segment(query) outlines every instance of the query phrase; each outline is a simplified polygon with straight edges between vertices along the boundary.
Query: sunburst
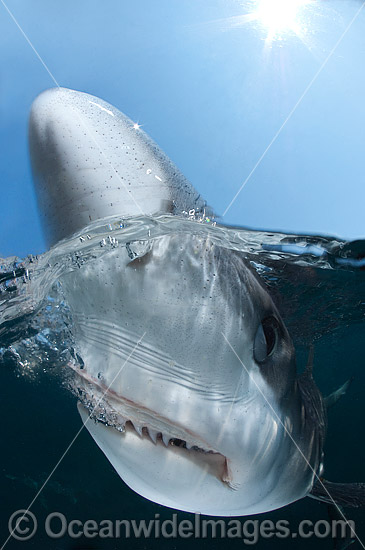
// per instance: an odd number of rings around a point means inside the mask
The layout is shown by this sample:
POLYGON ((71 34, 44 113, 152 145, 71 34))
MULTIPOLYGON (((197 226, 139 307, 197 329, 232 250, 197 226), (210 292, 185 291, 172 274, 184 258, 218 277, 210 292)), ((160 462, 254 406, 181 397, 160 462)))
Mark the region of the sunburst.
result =
POLYGON ((263 27, 267 30, 266 42, 271 43, 277 40, 282 40, 287 34, 293 34, 302 39, 306 29, 306 19, 305 14, 306 10, 310 4, 314 4, 314 0, 258 0, 251 15, 253 20, 255 20, 263 27))
POLYGON ((253 24, 257 27, 263 28, 266 34, 265 43, 269 45, 276 41, 280 41, 291 35, 295 35, 305 43, 308 30, 310 17, 315 7, 318 6, 318 0, 246 0, 243 4, 246 14, 231 17, 220 21, 226 31, 234 28, 238 28, 247 24, 253 24))

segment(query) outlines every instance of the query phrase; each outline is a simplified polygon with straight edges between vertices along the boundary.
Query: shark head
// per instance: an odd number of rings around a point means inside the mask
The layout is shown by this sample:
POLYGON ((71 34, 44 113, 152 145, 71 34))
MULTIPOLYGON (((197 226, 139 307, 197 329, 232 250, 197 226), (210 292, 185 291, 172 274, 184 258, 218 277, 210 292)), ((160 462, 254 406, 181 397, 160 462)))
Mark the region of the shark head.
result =
MULTIPOLYGON (((305 496, 312 487, 313 477, 319 466, 322 450, 305 409, 297 380, 293 345, 277 309, 266 291, 241 254, 216 244, 211 237, 191 231, 165 235, 146 242, 132 242, 88 263, 81 269, 63 276, 62 285, 73 319, 73 330, 78 353, 82 357, 83 369, 73 365, 80 398, 79 410, 88 430, 123 480, 136 492, 153 501, 176 509, 220 516, 255 514, 278 508, 305 496), (89 421, 87 408, 97 422, 89 421)), ((30 151, 37 195, 46 235, 50 246, 80 230, 91 222, 111 215, 134 216, 205 210, 205 202, 173 164, 140 128, 114 107, 94 96, 61 88, 44 92, 33 103, 30 119, 30 151)))

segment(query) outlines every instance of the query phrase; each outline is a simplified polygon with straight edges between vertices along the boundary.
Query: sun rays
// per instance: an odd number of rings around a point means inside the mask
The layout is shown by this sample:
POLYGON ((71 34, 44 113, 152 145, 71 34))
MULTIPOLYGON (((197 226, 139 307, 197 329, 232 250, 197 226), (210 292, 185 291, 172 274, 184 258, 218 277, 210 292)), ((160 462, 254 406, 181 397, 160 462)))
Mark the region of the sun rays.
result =
POLYGON ((265 45, 270 46, 275 42, 282 41, 291 36, 295 36, 305 43, 308 32, 310 15, 313 13, 313 8, 318 5, 318 0, 248 0, 241 5, 245 12, 243 15, 237 15, 220 21, 220 24, 224 26, 224 30, 230 30, 248 25, 252 25, 258 29, 263 30, 265 38, 265 45))

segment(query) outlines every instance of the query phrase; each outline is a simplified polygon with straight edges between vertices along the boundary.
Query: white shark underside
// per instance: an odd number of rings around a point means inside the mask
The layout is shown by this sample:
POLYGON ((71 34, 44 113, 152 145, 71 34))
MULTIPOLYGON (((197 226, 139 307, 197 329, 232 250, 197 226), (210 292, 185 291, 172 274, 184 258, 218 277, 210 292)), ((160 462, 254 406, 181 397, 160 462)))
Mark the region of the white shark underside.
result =
MULTIPOLYGON (((246 515, 275 509, 305 496, 311 489, 315 474, 321 470, 322 438, 315 414, 310 414, 296 377, 294 351, 290 338, 271 299, 238 253, 220 248, 205 237, 180 233, 118 248, 62 278, 61 282, 72 314, 74 336, 84 368, 74 367, 81 398, 80 413, 85 422, 88 415, 85 404, 93 416, 104 422, 86 422, 88 430, 125 482, 138 493, 151 500, 173 508, 212 515, 246 515)), ((64 89, 54 89, 43 93, 34 101, 30 121, 30 149, 38 199, 48 242, 54 244, 95 220, 119 213, 121 217, 162 213, 178 214, 192 209, 203 213, 206 204, 170 161, 146 135, 114 107, 91 95, 64 89)))

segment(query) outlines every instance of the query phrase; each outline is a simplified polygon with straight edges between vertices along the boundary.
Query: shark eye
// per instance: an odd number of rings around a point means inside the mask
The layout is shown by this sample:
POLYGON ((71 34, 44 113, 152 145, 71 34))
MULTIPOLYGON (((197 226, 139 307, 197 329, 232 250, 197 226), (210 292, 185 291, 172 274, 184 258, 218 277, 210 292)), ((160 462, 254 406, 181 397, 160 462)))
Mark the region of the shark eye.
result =
POLYGON ((274 316, 268 316, 262 320, 259 326, 255 336, 253 353, 254 353, 254 358, 257 363, 263 363, 270 355, 274 350, 277 339, 277 334, 278 322, 274 316))

